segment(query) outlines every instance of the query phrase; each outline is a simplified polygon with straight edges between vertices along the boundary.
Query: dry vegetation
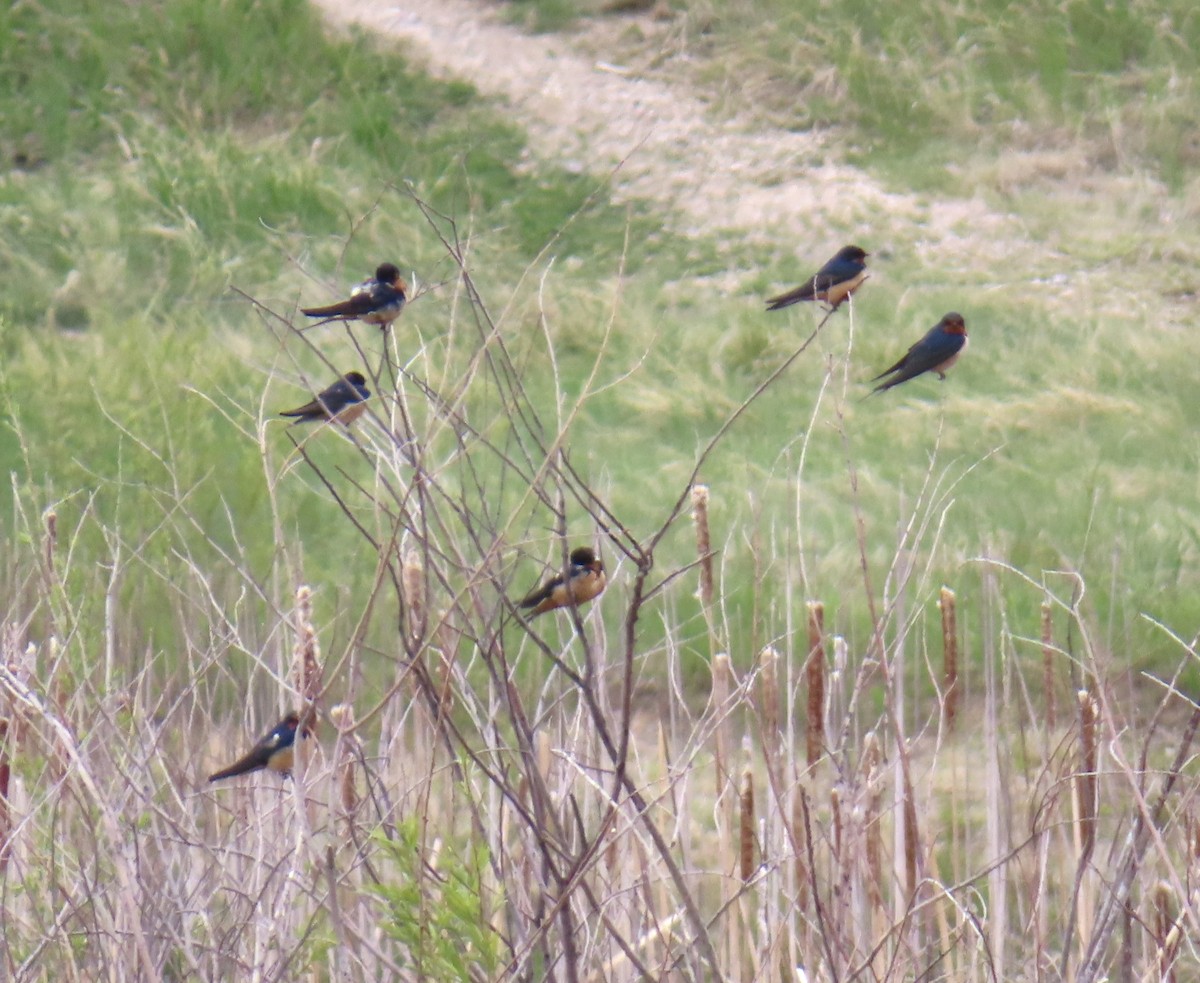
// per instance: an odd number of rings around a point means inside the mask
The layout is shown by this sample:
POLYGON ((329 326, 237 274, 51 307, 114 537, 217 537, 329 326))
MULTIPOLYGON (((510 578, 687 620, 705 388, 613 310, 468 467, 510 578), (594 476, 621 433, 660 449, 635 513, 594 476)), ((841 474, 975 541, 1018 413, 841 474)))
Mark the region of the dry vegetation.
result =
MULTIPOLYGON (((955 593, 930 581, 929 561, 955 480, 933 460, 885 571, 868 564, 863 516, 857 515, 870 637, 855 646, 826 630, 824 605, 785 585, 787 635, 761 648, 732 633, 721 561, 729 533, 711 525, 710 502, 726 492, 698 484, 708 453, 736 433, 742 413, 796 362, 815 360, 810 338, 775 368, 698 453, 689 479, 664 490, 655 527, 637 532, 610 509, 604 487, 572 465, 571 425, 606 377, 607 339, 579 392, 558 391, 553 416, 537 407, 494 315, 476 289, 454 224, 415 203, 459 270, 450 329, 470 358, 401 357, 396 339, 365 326, 346 329, 377 394, 362 425, 301 432, 285 461, 271 451, 262 414, 244 439, 259 442, 269 495, 296 480, 334 498, 378 567, 373 591, 348 600, 349 643, 321 652, 308 589, 336 559, 284 548, 267 583, 230 555, 214 566, 186 556, 177 600, 190 642, 174 663, 151 651, 125 687, 114 686, 114 665, 137 657, 122 650, 119 580, 139 567, 138 547, 111 531, 113 563, 94 598, 67 595, 76 535, 53 515, 18 514, 27 536, 22 555, 9 558, 21 602, 4 632, 0 677, 0 829, 6 974, 15 978, 208 979, 846 980, 1185 979, 1195 972, 1200 833, 1192 782, 1184 782, 1200 710, 1167 687, 1149 717, 1132 728, 1121 676, 1095 638, 1082 581, 1064 574, 1059 593, 992 558, 978 562, 980 609, 960 611, 955 593), (510 601, 529 584, 513 562, 524 551, 557 570, 571 544, 600 544, 612 585, 592 606, 524 622, 510 601), (267 728, 279 708, 313 704, 321 724, 290 783, 266 772, 208 788, 203 776, 267 728), (672 596, 697 590, 711 666, 706 700, 684 682, 692 626, 677 623, 672 596), (246 733, 233 738, 213 711, 214 686, 246 691, 246 733), (1044 598, 1042 624, 1010 624, 1006 598, 1019 591, 1044 598), (663 542, 695 536, 696 561, 676 569, 657 564, 663 542), (73 663, 64 650, 89 643, 79 625, 99 616, 102 644, 73 663), (976 619, 984 651, 961 657, 962 619, 976 619), (394 666, 386 685, 364 663, 394 666)), ((261 325, 281 343, 321 356, 321 335, 262 305, 261 325)), ((838 420, 849 380, 831 361, 823 391, 838 420)), ((162 522, 189 522, 188 491, 179 488, 162 522)), ((551 311, 541 310, 548 365, 556 365, 551 311)), ((848 508, 856 511, 857 464, 848 460, 848 508)), ((775 545, 756 542, 755 564, 770 565, 775 545)))
MULTIPOLYGON (((638 51, 728 55, 694 67, 799 134, 710 123, 703 105, 589 57, 527 62, 562 47, 441 18, 437 44, 539 94, 552 66, 595 122, 564 167, 552 119, 525 135, 467 85, 434 83, 363 39, 333 41, 305 0, 189 0, 108 7, 18 4, 0 41, 0 164, 1 453, 12 488, 0 546, 0 978, 94 980, 1188 980, 1198 972, 1200 837, 1195 780, 1196 578, 1194 321, 1194 149, 1177 124, 1194 120, 1194 13, 1183 3, 1134 3, 1122 50, 1103 4, 823 5, 712 0, 612 38, 638 51), (870 287, 801 345, 806 315, 765 319, 758 300, 851 231, 878 251, 870 287), (293 323, 297 298, 341 289, 365 260, 411 263, 427 282, 393 332, 293 323), (875 366, 964 296, 976 342, 952 380, 887 403, 858 401, 875 366), (611 585, 594 604, 524 622, 512 602, 584 542, 600 547, 611 585), (269 773, 206 784, 287 710, 309 708, 319 722, 291 782, 269 773), (285 429, 273 412, 354 367, 370 376, 371 410, 356 426, 285 429), (807 128, 844 122, 867 158, 910 192, 825 156, 807 128), (1148 172, 1105 172, 1102 193, 1054 184, 1105 167, 1110 144, 1148 172), (620 128, 653 103, 658 143, 620 128), (832 213, 845 184, 867 190, 862 213, 832 213), (662 207, 664 168, 680 211, 662 207)), ((569 0, 536 0, 536 20, 580 12, 569 0)))

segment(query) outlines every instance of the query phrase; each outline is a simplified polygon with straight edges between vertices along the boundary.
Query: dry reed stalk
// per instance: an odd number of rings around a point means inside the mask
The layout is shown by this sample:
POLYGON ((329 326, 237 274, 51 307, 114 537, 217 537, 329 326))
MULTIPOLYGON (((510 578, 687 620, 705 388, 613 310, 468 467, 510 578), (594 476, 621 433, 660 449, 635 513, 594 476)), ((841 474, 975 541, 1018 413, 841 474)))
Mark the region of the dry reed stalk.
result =
MULTIPOLYGON (((0 628, 0 663, 23 684, 28 684, 29 676, 20 643, 21 637, 20 627, 14 622, 6 621, 0 628)), ((14 743, 19 744, 23 743, 28 725, 27 717, 20 704, 13 704, 9 715, 13 721, 12 729, 14 743)), ((0 710, 5 708, 0 703, 0 710)))
POLYGON ((733 684, 733 676, 730 658, 727 653, 718 653, 713 659, 712 670, 711 703, 717 718, 714 728, 715 747, 714 752, 715 782, 715 793, 719 802, 724 798, 730 781, 731 725, 727 712, 733 684))
POLYGON ((781 739, 779 719, 780 697, 778 674, 779 655, 773 648, 767 647, 760 653, 760 712, 764 754, 769 768, 773 776, 777 776, 778 760, 781 739))
POLYGON ((808 637, 809 647, 806 671, 807 685, 806 730, 806 742, 807 762, 810 767, 820 759, 824 745, 825 666, 826 657, 824 645, 824 608, 822 602, 809 602, 807 606, 808 616, 808 637))
POLYGON ((875 913, 876 924, 887 916, 882 890, 884 882, 882 861, 883 853, 882 798, 883 756, 877 733, 871 732, 865 737, 861 768, 861 772, 866 791, 866 804, 863 823, 865 841, 865 856, 868 875, 868 896, 875 913))
POLYGON ((1190 883, 1200 883, 1200 820, 1196 819, 1194 815, 1190 814, 1186 817, 1185 830, 1185 846, 1187 850, 1188 862, 1187 874, 1190 883))
MULTIPOLYGON (((56 672, 54 684, 51 688, 51 699, 56 711, 63 720, 69 719, 71 696, 75 689, 66 660, 61 660, 62 671, 56 672)), ((70 760, 61 744, 56 743, 50 752, 48 759, 48 772, 56 781, 67 774, 70 766, 70 760)), ((61 645, 56 635, 51 635, 46 644, 47 653, 46 664, 52 670, 60 665, 61 645)), ((19 747, 26 721, 24 715, 18 707, 17 719, 17 732, 15 746, 19 747)), ((28 651, 31 666, 34 653, 28 651)))
POLYGON ((1091 889, 1093 879, 1088 873, 1095 843, 1097 796, 1097 752, 1098 704, 1088 691, 1080 689, 1077 693, 1080 725, 1079 743, 1080 747, 1079 766, 1075 776, 1073 797, 1075 816, 1074 830, 1077 864, 1080 871, 1076 918, 1078 936, 1082 945, 1091 938, 1095 901, 1091 889))
POLYGON ((1006 792, 1001 760, 1003 698, 998 674, 1001 661, 996 649, 995 611, 999 603, 999 593, 992 566, 986 565, 983 574, 982 610, 982 638, 984 681, 984 727, 985 759, 983 763, 985 780, 985 856, 992 861, 987 877, 990 907, 987 931, 995 973, 1002 980, 1006 975, 1008 934, 1008 864, 1000 862, 1008 853, 1007 804, 1009 800, 1006 792))
POLYGON ((450 612, 446 610, 442 610, 439 615, 435 631, 436 646, 441 652, 448 666, 455 661, 462 634, 451 621, 450 612))
POLYGON ((955 729, 957 706, 959 700, 957 627, 956 614, 956 595, 950 588, 943 586, 940 591, 939 604, 941 615, 943 642, 943 709, 947 731, 953 733, 955 729))
POLYGON ((11 850, 11 835, 12 831, 10 814, 9 793, 10 776, 9 723, 7 719, 0 718, 0 873, 6 873, 11 850))
POLYGON ((1157 978, 1161 983, 1174 983, 1176 977, 1174 966, 1182 938, 1179 921, 1171 912, 1175 896, 1171 885, 1165 881, 1159 881, 1152 893, 1153 914, 1150 920, 1156 944, 1157 978))
POLYGON ((696 534, 697 555, 699 564, 700 581, 699 588, 699 598, 707 613, 713 603, 714 591, 713 560, 708 514, 709 492, 707 485, 693 485, 691 491, 692 513, 696 534))
POLYGON ((919 830, 914 792, 911 786, 905 786, 903 798, 904 830, 904 859, 908 905, 915 905, 918 901, 917 895, 919 884, 919 849, 919 830))
MULTIPOLYGON (((824 920, 818 927, 829 937, 837 940, 835 947, 846 959, 853 935, 853 927, 851 923, 851 867, 849 854, 850 832, 847 814, 850 810, 843 800, 843 787, 835 784, 829 791, 830 814, 829 835, 831 850, 831 863, 824 898, 824 920)), ((822 892, 814 877, 813 892, 814 904, 820 914, 822 903, 822 892)), ((827 940, 824 946, 828 955, 829 949, 827 940)))
MULTIPOLYGON (((731 770, 732 724, 729 714, 729 702, 735 681, 729 656, 725 653, 718 653, 712 660, 711 706, 715 717, 714 730, 714 755, 718 864, 719 870, 728 875, 721 878, 720 900, 723 910, 731 903, 737 888, 733 875, 737 861, 734 855, 733 831, 737 818, 737 795, 733 783, 731 770)), ((740 948, 742 940, 735 917, 724 921, 722 964, 729 966, 740 966, 740 948)))
POLYGON ((1041 606, 1041 635, 1043 666, 1043 687, 1044 709, 1047 736, 1055 729, 1056 710, 1054 680, 1054 657, 1052 608, 1049 602, 1044 602, 1041 606))
POLYGON ((312 622, 312 590, 303 584, 297 588, 295 596, 296 601, 295 620, 297 638, 294 656, 294 676, 296 688, 301 700, 299 711, 303 716, 316 701, 320 693, 322 678, 319 645, 312 622))
POLYGON ((827 721, 831 722, 831 729, 836 733, 844 733, 843 729, 846 724, 849 712, 854 702, 853 692, 857 684, 849 666, 850 657, 848 644, 843 636, 832 635, 832 666, 827 678, 827 721))
POLYGON ((840 866, 843 861, 843 827, 841 801, 841 793, 838 786, 834 786, 830 791, 831 823, 832 844, 835 863, 840 866))
POLYGON ((426 628, 425 611, 425 580, 424 569, 420 554, 415 550, 410 549, 404 553, 401 572, 401 584, 408 634, 411 641, 420 641, 426 628))
POLYGON ((755 857, 755 801, 752 768, 747 764, 743 771, 739 799, 739 867, 742 883, 749 883, 756 870, 755 857))
POLYGON ((797 936, 799 951, 799 964, 803 965, 808 963, 810 934, 807 929, 810 894, 810 873, 807 857, 809 845, 807 841, 807 828, 805 821, 803 788, 797 780, 792 790, 792 808, 791 821, 794 850, 793 867, 795 902, 800 928, 797 936))
POLYGON ((536 732, 535 741, 535 747, 536 765, 543 785, 549 790, 552 777, 553 751, 549 735, 544 730, 536 732))
MULTIPOLYGON (((450 623, 450 613, 444 610, 439 613, 433 632, 435 642, 432 653, 434 657, 431 673, 437 688, 437 714, 440 719, 444 719, 450 714, 453 703, 454 669, 461 633, 450 623)), ((419 698, 414 678, 414 698, 419 698)), ((406 670, 401 666, 398 671, 402 673, 406 670)))
POLYGON ((1051 837, 1050 831, 1045 828, 1035 828, 1034 833, 1035 855, 1036 861, 1031 879, 1031 895, 1030 904, 1033 935, 1034 965, 1039 971, 1042 966, 1049 965, 1049 957, 1047 953, 1047 943, 1049 928, 1048 884, 1051 837))
MULTIPOLYGON (((945 890, 939 890, 933 903, 932 915, 934 924, 933 930, 939 943, 938 951, 944 955, 945 965, 947 972, 940 978, 949 980, 972 979, 978 978, 963 972, 964 962, 961 945, 955 945, 952 940, 953 934, 958 934, 957 930, 952 931, 950 919, 947 912, 954 912, 956 922, 959 921, 958 910, 945 890)), ((929 836, 926 841, 926 853, 930 869, 929 875, 935 885, 950 883, 940 869, 935 839, 929 836)), ((972 945, 973 950, 978 948, 972 945)))

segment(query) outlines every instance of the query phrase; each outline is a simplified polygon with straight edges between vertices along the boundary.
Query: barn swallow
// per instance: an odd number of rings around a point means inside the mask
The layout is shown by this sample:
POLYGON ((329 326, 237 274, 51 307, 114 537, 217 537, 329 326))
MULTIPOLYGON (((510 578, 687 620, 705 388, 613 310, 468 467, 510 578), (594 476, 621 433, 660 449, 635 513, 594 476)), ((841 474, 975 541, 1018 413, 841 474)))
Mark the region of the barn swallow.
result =
POLYGON ((778 310, 802 301, 825 301, 835 311, 867 278, 865 259, 869 254, 856 245, 847 245, 841 249, 806 282, 793 290, 767 300, 767 310, 778 310))
POLYGON ((302 309, 302 313, 310 317, 346 320, 358 320, 377 325, 384 330, 399 316, 407 300, 407 286, 396 266, 390 263, 383 263, 377 268, 374 278, 368 278, 354 288, 349 299, 338 303, 322 307, 302 309))
POLYGON ((944 380, 946 371, 953 365, 967 348, 968 339, 963 316, 956 312, 949 312, 943 316, 939 323, 929 330, 923 338, 913 345, 903 357, 892 366, 870 381, 874 382, 896 372, 892 378, 875 387, 871 393, 881 392, 929 371, 936 372, 940 379, 944 380))
POLYGON ((569 567, 566 579, 560 574, 552 578, 518 602, 519 607, 532 610, 530 618, 554 609, 585 603, 600 595, 607 585, 602 563, 591 548, 579 547, 570 552, 569 567))
POLYGON ((297 418, 298 422, 325 420, 334 420, 347 426, 365 413, 366 401, 371 395, 365 384, 366 380, 362 374, 356 371, 351 371, 327 388, 321 391, 315 399, 295 409, 281 412, 281 416, 297 418))
MULTIPOLYGON (((300 717, 295 711, 285 717, 244 756, 230 766, 211 775, 207 781, 212 782, 264 769, 269 769, 284 775, 290 775, 294 760, 294 748, 297 731, 300 726, 300 717)), ((306 725, 301 731, 301 737, 309 737, 313 733, 306 725)))

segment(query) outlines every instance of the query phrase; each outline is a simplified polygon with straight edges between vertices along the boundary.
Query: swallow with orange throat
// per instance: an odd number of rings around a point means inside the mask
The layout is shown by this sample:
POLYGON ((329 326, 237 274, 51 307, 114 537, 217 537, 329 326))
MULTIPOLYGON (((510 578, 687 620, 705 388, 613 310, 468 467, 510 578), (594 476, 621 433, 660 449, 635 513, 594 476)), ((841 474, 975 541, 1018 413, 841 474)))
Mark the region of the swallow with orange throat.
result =
POLYGON ((377 325, 384 331, 400 315, 407 301, 407 286, 397 267, 390 263, 383 263, 377 269, 373 278, 369 278, 356 286, 348 299, 328 306, 302 309, 302 313, 310 317, 334 320, 358 320, 377 325))
POLYGON ((229 766, 210 775, 208 782, 213 782, 265 769, 284 775, 290 775, 294 764, 294 750, 298 732, 302 738, 312 736, 312 731, 307 725, 301 728, 300 715, 294 711, 286 716, 245 755, 229 766))
POLYGON ((874 388, 871 394, 882 392, 931 370, 944 380, 948 371, 968 348, 968 338, 963 316, 956 312, 949 312, 918 341, 912 345, 904 356, 893 365, 870 381, 875 382, 887 376, 892 376, 874 388))
POLYGON ((367 388, 365 378, 359 371, 351 371, 322 391, 312 401, 294 409, 280 412, 281 416, 295 418, 297 422, 322 421, 335 421, 347 426, 356 420, 365 412, 367 399, 372 395, 367 388))
POLYGON ((602 593, 606 585, 606 579, 602 563, 590 547, 578 547, 570 553, 567 571, 551 578, 518 602, 519 607, 530 611, 529 616, 533 617, 552 610, 591 601, 602 593))
POLYGON ((807 281, 795 289, 767 300, 767 310, 771 311, 785 308, 799 302, 823 301, 835 310, 860 287, 867 277, 865 260, 869 254, 856 245, 847 245, 842 248, 807 281))

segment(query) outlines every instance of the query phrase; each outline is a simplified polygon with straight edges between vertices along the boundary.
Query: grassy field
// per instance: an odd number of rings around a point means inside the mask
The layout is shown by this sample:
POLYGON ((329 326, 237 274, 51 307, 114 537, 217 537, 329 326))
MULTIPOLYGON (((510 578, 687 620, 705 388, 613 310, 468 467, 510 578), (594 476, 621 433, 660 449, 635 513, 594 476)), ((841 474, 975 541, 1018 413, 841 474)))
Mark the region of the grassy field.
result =
MULTIPOLYGON (((0 459, 4 606, 0 690, 0 864, 8 975, 131 978, 341 978, 784 979, 800 964, 812 979, 1051 979, 1067 965, 1094 979, 1120 961, 1194 968, 1195 802, 1174 784, 1192 745, 1188 701, 1150 677, 1194 687, 1198 549, 1195 279, 1194 89, 1197 16, 1182 5, 872 8, 710 2, 680 10, 659 29, 694 46, 698 74, 786 126, 843 126, 854 158, 897 185, 931 194, 979 194, 1019 215, 1030 240, 1067 270, 996 267, 890 240, 871 283, 802 350, 820 312, 762 313, 760 297, 798 281, 792 252, 729 239, 682 239, 653 202, 612 203, 602 181, 529 161, 523 132, 465 85, 429 80, 371 39, 332 39, 304 2, 108 5, 14 6, 0 23, 0 459), (250 779, 209 793, 203 779, 293 706, 315 698, 324 738, 296 783, 250 779), (561 564, 563 539, 601 545, 611 586, 576 624, 563 613, 522 628, 506 602, 561 564), (396 329, 306 325, 297 308, 334 299, 387 258, 419 286, 396 329), (966 312, 973 349, 945 384, 926 378, 869 400, 865 383, 950 308, 966 312), (289 430, 274 416, 354 366, 371 375, 373 413, 355 430, 289 430), (959 725, 946 698, 941 585, 956 591, 959 725), (706 483, 715 588, 701 587, 690 484, 706 483), (824 701, 815 707, 809 600, 823 602, 824 701), (1128 871, 1138 927, 1111 901, 1128 871)), ((541 28, 563 25, 576 7, 512 9, 541 28)), ((811 243, 813 264, 841 243, 811 243)))

